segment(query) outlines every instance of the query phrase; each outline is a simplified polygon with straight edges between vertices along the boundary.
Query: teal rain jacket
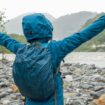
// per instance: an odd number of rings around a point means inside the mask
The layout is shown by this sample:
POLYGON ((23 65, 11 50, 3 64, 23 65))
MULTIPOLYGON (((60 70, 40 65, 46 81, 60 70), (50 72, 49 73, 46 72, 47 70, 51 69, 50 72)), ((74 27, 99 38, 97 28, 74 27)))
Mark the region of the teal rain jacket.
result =
MULTIPOLYGON (((58 41, 53 41, 49 43, 48 42, 49 39, 52 38, 52 33, 53 29, 52 25, 49 21, 44 15, 40 14, 36 13, 38 14, 34 14, 24 17, 23 20, 22 25, 23 23, 23 28, 24 34, 28 42, 39 41, 42 43, 42 46, 45 46, 47 43, 48 45, 53 57, 52 62, 55 68, 54 69, 56 70, 60 63, 64 58, 64 57, 78 47, 85 42, 89 40, 100 33, 100 32, 104 30, 105 26, 105 15, 100 17, 100 18, 91 24, 86 28, 79 32, 73 34, 68 37, 58 41)), ((9 50, 15 54, 17 53, 18 49, 24 46, 25 44, 17 41, 2 33, 0 33, 0 45, 4 46, 5 47, 9 50)), ((57 104, 58 105, 63 105, 63 88, 62 79, 60 74, 58 74, 55 79, 56 85, 56 94, 57 100, 56 98, 57 104)), ((54 95, 52 95, 51 98, 45 101, 41 102, 34 101, 27 97, 26 100, 26 105, 54 105, 54 95)))

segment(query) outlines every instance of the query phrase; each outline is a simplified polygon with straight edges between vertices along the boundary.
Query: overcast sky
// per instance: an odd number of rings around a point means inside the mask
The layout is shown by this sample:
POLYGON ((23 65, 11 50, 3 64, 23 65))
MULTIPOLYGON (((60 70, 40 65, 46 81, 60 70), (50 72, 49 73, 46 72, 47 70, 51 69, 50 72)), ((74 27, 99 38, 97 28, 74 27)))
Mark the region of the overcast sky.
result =
POLYGON ((0 10, 4 10, 2 9, 6 8, 6 15, 8 19, 13 18, 24 13, 31 12, 41 12, 48 13, 52 15, 57 18, 63 15, 73 13, 80 11, 84 11, 101 12, 105 12, 105 0, 0 0, 0 10))

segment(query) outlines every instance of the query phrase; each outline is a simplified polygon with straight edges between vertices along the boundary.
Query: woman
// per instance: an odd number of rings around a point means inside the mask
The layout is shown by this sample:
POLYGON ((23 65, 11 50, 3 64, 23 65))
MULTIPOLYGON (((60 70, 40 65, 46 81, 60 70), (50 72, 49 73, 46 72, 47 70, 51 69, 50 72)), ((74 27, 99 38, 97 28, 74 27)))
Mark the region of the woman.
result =
MULTIPOLYGON (((65 38, 62 40, 57 41, 53 41, 49 42, 53 37, 52 33, 53 31, 53 27, 51 23, 43 14, 38 13, 30 15, 24 17, 22 22, 24 34, 28 42, 31 43, 36 42, 36 41, 41 43, 42 46, 50 45, 49 49, 51 52, 53 57, 52 62, 55 70, 56 69, 57 69, 60 63, 64 58, 64 57, 78 47, 85 42, 89 40, 97 35, 104 30, 105 26, 105 15, 100 17, 99 19, 94 22, 86 28, 79 32, 69 36, 70 37, 65 38)), ((35 101, 28 97, 26 97, 26 105, 63 105, 63 92, 62 79, 60 73, 58 73, 55 78, 56 88, 56 96, 53 94, 48 100, 42 101, 35 101)), ((17 41, 2 33, 0 33, 0 45, 4 46, 5 47, 9 50, 15 54, 16 54, 19 49, 24 46, 24 44, 17 41)))

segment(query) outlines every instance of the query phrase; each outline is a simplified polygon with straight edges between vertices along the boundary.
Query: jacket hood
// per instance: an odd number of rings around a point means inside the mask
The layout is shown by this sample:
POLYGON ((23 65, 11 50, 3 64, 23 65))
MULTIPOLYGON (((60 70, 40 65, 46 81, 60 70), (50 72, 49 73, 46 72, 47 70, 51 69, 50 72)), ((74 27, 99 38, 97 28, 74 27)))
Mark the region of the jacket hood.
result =
POLYGON ((52 38, 52 34, 53 28, 52 24, 43 14, 39 13, 37 13, 23 17, 22 24, 24 34, 28 42, 30 42, 34 40, 34 41, 39 40, 43 41, 44 39, 44 41, 52 38))

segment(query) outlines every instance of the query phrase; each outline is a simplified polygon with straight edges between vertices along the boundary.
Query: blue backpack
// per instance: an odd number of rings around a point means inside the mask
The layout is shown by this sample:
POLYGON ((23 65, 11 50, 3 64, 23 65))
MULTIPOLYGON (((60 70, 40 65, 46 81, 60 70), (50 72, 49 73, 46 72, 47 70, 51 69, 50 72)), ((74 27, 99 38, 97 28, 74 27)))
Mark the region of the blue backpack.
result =
POLYGON ((55 90, 54 72, 52 63, 51 54, 47 47, 43 47, 38 45, 38 46, 34 44, 29 44, 31 45, 26 45, 22 48, 18 50, 15 60, 13 64, 13 74, 14 80, 20 91, 23 96, 28 97, 34 100, 40 101, 45 100, 54 94, 55 90))

